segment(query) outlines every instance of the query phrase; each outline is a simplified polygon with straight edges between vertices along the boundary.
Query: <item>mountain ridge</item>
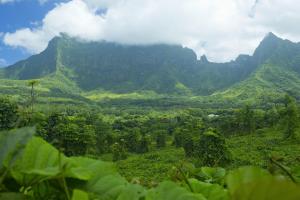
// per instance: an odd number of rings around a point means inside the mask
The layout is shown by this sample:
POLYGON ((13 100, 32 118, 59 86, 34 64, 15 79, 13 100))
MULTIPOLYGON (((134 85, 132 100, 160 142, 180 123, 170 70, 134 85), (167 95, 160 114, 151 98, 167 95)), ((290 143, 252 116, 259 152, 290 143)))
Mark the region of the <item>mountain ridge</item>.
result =
MULTIPOLYGON (((179 45, 167 45, 163 44, 149 45, 124 45, 102 41, 103 42, 83 42, 67 36, 56 37, 50 41, 48 47, 41 53, 19 62, 0 71, 0 77, 12 80, 47 79, 53 82, 57 81, 69 84, 62 93, 67 93, 73 91, 80 93, 99 91, 124 94, 139 92, 152 91, 158 94, 192 96, 207 96, 211 95, 225 97, 240 97, 240 95, 231 95, 236 88, 243 87, 250 93, 245 85, 249 83, 262 87, 255 74, 264 74, 269 72, 260 70, 264 66, 275 67, 280 73, 284 79, 289 78, 288 74, 294 74, 294 82, 298 82, 298 76, 300 72, 300 44, 282 39, 270 32, 261 42, 252 55, 239 55, 235 60, 224 63, 209 62, 205 55, 198 59, 194 51, 179 45)), ((289 80, 290 88, 286 86, 281 90, 279 84, 272 84, 277 81, 264 75, 270 87, 263 86, 268 90, 293 93, 300 96, 297 92, 290 92, 297 89, 289 80)), ((59 90, 59 87, 51 86, 55 90, 59 90)), ((269 73, 278 79, 277 74, 269 73)), ((247 99, 249 95, 242 95, 247 99)))

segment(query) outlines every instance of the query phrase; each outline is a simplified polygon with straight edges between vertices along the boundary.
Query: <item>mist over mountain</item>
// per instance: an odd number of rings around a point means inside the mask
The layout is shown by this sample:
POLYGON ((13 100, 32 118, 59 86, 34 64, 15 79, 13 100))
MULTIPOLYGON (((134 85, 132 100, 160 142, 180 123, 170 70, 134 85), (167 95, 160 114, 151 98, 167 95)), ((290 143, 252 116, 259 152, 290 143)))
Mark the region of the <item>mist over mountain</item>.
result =
POLYGON ((152 91, 158 94, 193 95, 203 96, 214 94, 222 94, 226 96, 243 97, 247 98, 248 94, 257 94, 257 90, 262 91, 286 92, 298 95, 298 86, 300 82, 300 44, 279 38, 270 32, 262 41, 255 51, 253 55, 239 55, 236 60, 225 63, 215 63, 208 61, 204 55, 199 60, 193 50, 177 45, 158 44, 154 45, 124 45, 107 42, 84 42, 64 35, 52 39, 44 52, 17 63, 2 70, 1 74, 4 79, 22 80, 52 78, 63 79, 65 83, 71 84, 79 90, 87 92, 94 91, 108 91, 114 93, 127 93, 147 91, 152 91))

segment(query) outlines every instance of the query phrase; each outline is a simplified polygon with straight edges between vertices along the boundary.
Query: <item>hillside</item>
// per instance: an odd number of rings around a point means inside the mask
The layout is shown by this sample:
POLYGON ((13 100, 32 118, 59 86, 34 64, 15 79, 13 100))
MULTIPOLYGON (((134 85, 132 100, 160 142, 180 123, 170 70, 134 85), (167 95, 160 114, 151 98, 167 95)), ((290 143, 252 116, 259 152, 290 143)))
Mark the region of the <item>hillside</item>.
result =
POLYGON ((273 35, 270 37, 265 39, 257 49, 254 54, 253 57, 259 60, 264 60, 254 72, 245 80, 221 92, 217 92, 213 95, 220 98, 245 100, 249 102, 260 101, 260 103, 264 103, 269 102, 275 99, 279 99, 287 93, 292 96, 299 98, 300 96, 299 90, 300 88, 300 43, 293 43, 287 40, 282 40, 273 35))
POLYGON ((177 45, 168 45, 162 44, 143 46, 124 45, 106 42, 84 42, 64 35, 54 38, 43 52, 6 68, 0 70, 1 93, 13 93, 26 85, 26 80, 35 79, 40 79, 39 89, 42 96, 87 99, 95 101, 107 98, 114 99, 122 98, 127 99, 147 99, 180 96, 184 97, 209 96, 201 99, 209 99, 222 101, 222 99, 235 101, 236 99, 249 101, 266 100, 266 96, 270 99, 277 99, 281 94, 288 93, 300 98, 299 90, 300 76, 300 44, 281 39, 270 32, 262 41, 252 56, 240 55, 236 60, 225 63, 217 63, 209 62, 204 55, 199 60, 193 50, 177 45))

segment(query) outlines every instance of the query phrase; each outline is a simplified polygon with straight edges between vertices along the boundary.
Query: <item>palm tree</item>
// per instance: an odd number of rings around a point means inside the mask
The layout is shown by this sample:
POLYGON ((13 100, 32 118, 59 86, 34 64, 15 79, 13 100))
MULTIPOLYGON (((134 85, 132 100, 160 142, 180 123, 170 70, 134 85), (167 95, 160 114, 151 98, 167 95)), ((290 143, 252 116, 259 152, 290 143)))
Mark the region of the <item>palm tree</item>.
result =
POLYGON ((35 94, 34 90, 34 86, 38 85, 39 83, 39 81, 37 80, 31 80, 28 82, 28 86, 32 87, 31 88, 30 96, 31 96, 30 104, 31 106, 31 113, 33 113, 34 109, 35 94))

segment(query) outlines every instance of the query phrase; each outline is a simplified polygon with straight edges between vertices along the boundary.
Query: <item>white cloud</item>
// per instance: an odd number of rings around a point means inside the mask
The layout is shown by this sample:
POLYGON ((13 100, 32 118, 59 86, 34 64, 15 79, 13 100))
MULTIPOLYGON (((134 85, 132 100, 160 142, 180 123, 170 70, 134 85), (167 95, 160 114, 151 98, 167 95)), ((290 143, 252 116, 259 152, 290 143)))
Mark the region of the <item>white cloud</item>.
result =
POLYGON ((185 45, 195 50, 200 55, 205 53, 209 59, 216 61, 223 61, 233 59, 240 53, 244 53, 251 54, 260 41, 267 32, 273 31, 280 36, 290 38, 296 40, 300 40, 300 26, 297 25, 300 20, 300 4, 295 0, 184 0, 73 0, 66 3, 60 3, 51 11, 44 18, 41 26, 31 29, 26 28, 18 30, 13 33, 6 33, 4 37, 4 42, 8 45, 22 47, 33 53, 41 52, 46 46, 48 41, 61 32, 65 32, 71 36, 91 41, 105 40, 128 44, 176 43, 185 45))
POLYGON ((6 33, 4 36, 4 43, 16 47, 22 47, 26 48, 29 52, 33 53, 37 53, 45 49, 49 40, 63 32, 67 33, 71 36, 80 38, 84 40, 92 40, 96 41, 102 38, 102 25, 103 19, 99 16, 95 15, 91 13, 87 5, 83 2, 79 0, 76 0, 71 2, 58 5, 56 8, 48 13, 43 20, 42 26, 37 28, 31 29, 26 28, 18 30, 13 33, 6 33))
MULTIPOLYGON (((23 0, 0 0, 0 4, 10 3, 22 1, 23 0)), ((49 1, 50 0, 36 0, 41 4, 43 4, 49 1)))
POLYGON ((0 4, 8 3, 15 2, 17 0, 0 0, 0 4))

